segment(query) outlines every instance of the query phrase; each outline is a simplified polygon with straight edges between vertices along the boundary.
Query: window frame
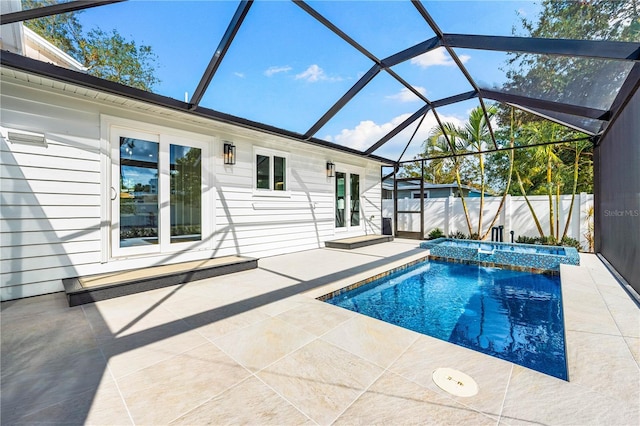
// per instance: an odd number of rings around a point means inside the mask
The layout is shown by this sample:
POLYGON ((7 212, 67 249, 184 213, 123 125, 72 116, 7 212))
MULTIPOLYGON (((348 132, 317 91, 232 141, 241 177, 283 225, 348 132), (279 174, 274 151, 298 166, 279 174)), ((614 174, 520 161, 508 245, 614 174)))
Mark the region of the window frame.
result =
POLYGON ((208 250, 212 247, 211 237, 215 228, 215 216, 212 212, 215 201, 210 182, 213 175, 211 152, 212 138, 205 135, 173 129, 115 117, 102 116, 105 153, 104 173, 108 175, 102 192, 105 200, 105 220, 103 249, 109 254, 103 258, 102 262, 144 255, 158 255, 178 252, 208 250), (158 213, 158 244, 143 246, 120 247, 119 216, 119 197, 113 197, 113 188, 119 188, 120 162, 120 137, 130 137, 157 143, 159 147, 158 160, 158 201, 160 209, 158 213), (201 166, 201 239, 196 241, 171 242, 170 229, 170 186, 170 154, 169 150, 171 145, 187 146, 200 149, 202 157, 201 166))
POLYGON ((287 152, 258 147, 254 147, 253 152, 252 166, 253 184, 252 183, 253 194, 257 196, 282 197, 291 197, 290 182, 290 154, 287 152), (268 157, 269 161, 269 174, 268 178, 269 186, 268 188, 257 188, 258 168, 257 155, 268 157), (284 172, 285 190, 279 190, 275 189, 275 157, 283 158, 285 162, 284 172))

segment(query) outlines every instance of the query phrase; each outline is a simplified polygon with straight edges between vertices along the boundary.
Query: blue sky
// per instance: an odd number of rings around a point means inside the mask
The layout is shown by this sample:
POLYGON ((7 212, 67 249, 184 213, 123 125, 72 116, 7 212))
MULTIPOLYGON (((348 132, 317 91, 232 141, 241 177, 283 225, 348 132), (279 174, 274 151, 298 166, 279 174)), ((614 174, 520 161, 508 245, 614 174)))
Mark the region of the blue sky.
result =
MULTIPOLYGON (((202 101, 202 106, 294 131, 304 133, 374 64, 290 1, 255 1, 202 101)), ((90 9, 79 15, 85 30, 97 27, 107 30, 115 28, 124 36, 141 44, 151 45, 158 58, 157 74, 161 81, 154 89, 157 93, 182 100, 192 94, 237 7, 237 1, 132 1, 90 9)), ((432 37, 434 33, 408 1, 308 1, 309 5, 336 24, 352 38, 381 59, 432 37)), ((382 72, 315 136, 359 149, 365 149, 422 106, 422 102, 386 73, 382 72)), ((518 26, 518 14, 533 20, 539 7, 534 1, 424 1, 425 6, 444 33, 511 35, 513 26, 518 26)), ((470 90, 469 84, 442 48, 396 66, 394 70, 432 101, 470 90)), ((465 50, 456 51, 475 80, 483 85, 499 84, 505 78, 500 70, 507 56, 501 53, 465 50)), ((375 153, 395 159, 416 127, 411 127, 375 153)), ((443 120, 460 122, 478 102, 473 101, 439 110, 443 120)), ((423 140, 435 123, 430 114, 415 139, 423 140)), ((411 158, 419 145, 419 141, 407 152, 411 158)))

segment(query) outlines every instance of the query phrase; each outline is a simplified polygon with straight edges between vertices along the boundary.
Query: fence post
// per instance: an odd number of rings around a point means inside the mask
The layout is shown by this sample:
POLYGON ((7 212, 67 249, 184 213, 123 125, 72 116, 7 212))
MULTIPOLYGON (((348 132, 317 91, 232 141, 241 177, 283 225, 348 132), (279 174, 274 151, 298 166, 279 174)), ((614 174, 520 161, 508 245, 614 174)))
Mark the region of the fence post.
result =
POLYGON ((584 191, 579 194, 579 201, 578 205, 579 209, 578 216, 578 234, 576 238, 580 243, 584 250, 588 249, 588 242, 585 235, 588 231, 587 226, 587 202, 588 200, 587 195, 584 191))
POLYGON ((505 204, 503 208, 502 217, 502 222, 505 227, 505 235, 509 235, 508 243, 510 241, 510 232, 512 229, 512 204, 511 195, 507 194, 505 198, 505 204))
POLYGON ((445 210, 444 233, 447 237, 451 231, 451 222, 453 215, 453 208, 455 199, 456 198, 450 195, 447 198, 445 205, 445 210))

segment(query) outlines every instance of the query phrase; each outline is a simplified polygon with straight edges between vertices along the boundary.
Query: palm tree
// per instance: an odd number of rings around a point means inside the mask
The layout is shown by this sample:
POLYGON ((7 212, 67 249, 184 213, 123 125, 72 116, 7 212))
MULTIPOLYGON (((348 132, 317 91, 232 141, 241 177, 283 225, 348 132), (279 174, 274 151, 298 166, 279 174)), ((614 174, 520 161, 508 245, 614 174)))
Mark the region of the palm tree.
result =
POLYGON ((480 153, 486 150, 487 146, 491 141, 490 125, 488 121, 495 115, 497 111, 495 107, 491 107, 486 110, 486 115, 481 107, 477 107, 471 111, 469 118, 463 128, 457 128, 457 134, 458 138, 463 145, 465 152, 477 152, 480 172, 480 207, 477 234, 479 238, 482 234, 482 228, 484 204, 484 199, 486 187, 485 173, 484 154, 480 153))
MULTIPOLYGON (((452 123, 444 123, 442 127, 434 127, 427 143, 426 153, 431 154, 435 152, 450 153, 451 149, 447 140, 447 136, 457 154, 473 152, 477 153, 479 170, 480 186, 480 207, 478 223, 475 234, 480 239, 486 238, 488 231, 484 235, 482 225, 483 219, 484 201, 486 188, 484 152, 491 139, 487 116, 490 121, 497 111, 495 107, 488 108, 486 116, 482 108, 478 107, 471 111, 468 121, 461 128, 452 123)), ((474 234, 463 193, 460 175, 460 158, 453 157, 456 173, 456 180, 461 198, 470 236, 474 234)))
POLYGON ((455 156, 456 151, 462 150, 462 146, 458 138, 458 128, 452 123, 443 123, 442 127, 437 126, 432 129, 429 138, 424 142, 426 157, 436 156, 432 159, 430 165, 433 169, 442 171, 451 167, 453 167, 455 177, 464 212, 469 234, 472 234, 472 227, 467 206, 462 189, 460 169, 460 159, 455 156))
POLYGON ((514 114, 514 108, 511 106, 510 129, 509 142, 509 146, 511 149, 509 152, 509 166, 507 176, 507 180, 500 203, 495 215, 484 234, 479 236, 479 240, 484 240, 488 235, 497 220, 503 209, 505 204, 506 198, 509 193, 514 167, 514 153, 515 137, 514 114))
MULTIPOLYGON (((545 192, 548 197, 549 211, 549 236, 553 239, 558 239, 558 227, 555 223, 556 219, 556 213, 554 209, 553 196, 559 197, 560 185, 561 186, 559 169, 564 165, 558 155, 558 145, 549 144, 530 148, 531 152, 531 159, 533 163, 528 165, 531 172, 542 167, 545 175, 545 192)), ((564 126, 548 121, 538 121, 526 124, 522 129, 523 141, 526 145, 530 145, 538 143, 560 140, 567 135, 567 130, 564 126)))
POLYGON ((572 196, 563 234, 560 240, 561 242, 567 235, 568 231, 572 214, 578 182, 580 163, 580 159, 585 152, 592 146, 591 142, 587 140, 582 140, 580 141, 576 141, 572 148, 575 154, 574 156, 573 171, 573 179, 572 196))

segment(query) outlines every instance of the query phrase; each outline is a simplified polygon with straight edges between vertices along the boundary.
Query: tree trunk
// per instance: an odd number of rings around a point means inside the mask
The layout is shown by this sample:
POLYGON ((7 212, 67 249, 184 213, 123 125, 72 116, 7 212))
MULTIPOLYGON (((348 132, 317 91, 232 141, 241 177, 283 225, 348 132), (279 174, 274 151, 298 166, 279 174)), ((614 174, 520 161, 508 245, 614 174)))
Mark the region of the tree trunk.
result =
POLYGON ((547 189, 549 204, 549 208, 550 236, 555 238, 554 221, 553 195, 552 184, 552 177, 551 158, 550 154, 547 154, 547 189))
MULTIPOLYGON (((479 240, 484 240, 488 235, 498 218, 504 206, 506 199, 507 194, 508 196, 513 171, 514 153, 513 149, 510 151, 509 168, 507 184, 502 197, 500 204, 496 213, 485 233, 481 236, 479 236, 479 240)), ((512 136, 510 146, 512 149, 514 145, 514 140, 512 136)))
POLYGON ((525 199, 525 201, 532 215, 535 224, 541 237, 545 237, 544 232, 532 206, 527 196, 523 186, 521 178, 518 171, 516 169, 516 174, 520 189, 525 199))
POLYGON ((482 223, 483 219, 484 199, 485 183, 484 168, 484 160, 482 154, 480 154, 479 164, 480 168, 481 176, 481 185, 480 204, 478 226, 477 231, 478 239, 482 239, 480 237, 482 233, 482 223))
POLYGON ((572 196, 571 200, 568 214, 563 234, 561 240, 567 236, 573 209, 577 186, 579 174, 579 163, 580 151, 576 142, 576 153, 574 161, 573 185, 572 192, 572 196))
POLYGON ((459 189, 459 193, 463 207, 464 213, 470 237, 472 233, 472 228, 466 203, 462 190, 461 179, 458 166, 457 159, 454 159, 455 163, 456 180, 459 189))

